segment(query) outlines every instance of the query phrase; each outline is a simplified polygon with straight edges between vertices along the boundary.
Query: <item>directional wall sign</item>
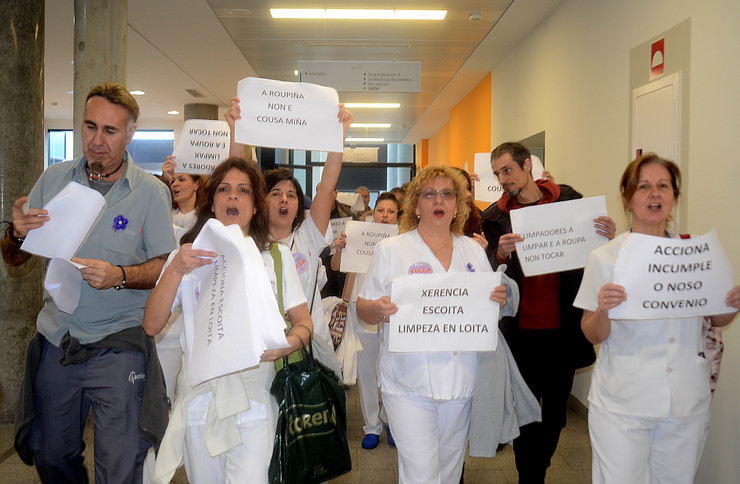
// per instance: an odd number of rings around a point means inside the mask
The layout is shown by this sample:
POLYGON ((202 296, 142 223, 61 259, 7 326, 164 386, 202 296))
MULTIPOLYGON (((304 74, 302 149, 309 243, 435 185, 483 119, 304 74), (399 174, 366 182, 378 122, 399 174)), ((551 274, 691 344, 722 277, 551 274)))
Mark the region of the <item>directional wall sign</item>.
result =
POLYGON ((339 91, 350 92, 420 92, 421 63, 417 62, 345 61, 298 61, 301 82, 309 82, 335 88, 339 91))

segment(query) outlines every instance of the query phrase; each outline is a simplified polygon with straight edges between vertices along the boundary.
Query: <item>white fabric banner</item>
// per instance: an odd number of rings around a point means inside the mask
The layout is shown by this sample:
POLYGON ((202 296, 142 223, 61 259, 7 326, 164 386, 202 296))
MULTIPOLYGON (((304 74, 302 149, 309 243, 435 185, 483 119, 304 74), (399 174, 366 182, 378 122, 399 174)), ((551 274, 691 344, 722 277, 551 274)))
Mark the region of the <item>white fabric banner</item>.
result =
MULTIPOLYGON (((500 184, 498 179, 493 173, 491 165, 490 152, 486 153, 476 153, 474 156, 474 171, 481 180, 474 182, 475 192, 475 199, 479 201, 491 203, 497 202, 503 194, 503 189, 500 184)), ((544 166, 538 156, 532 155, 532 175, 535 180, 541 177, 544 170, 544 166)))
POLYGON ((516 244, 516 250, 524 275, 530 276, 563 271, 584 267, 590 251, 607 242, 607 238, 596 233, 593 218, 607 215, 604 196, 600 196, 539 205, 514 210, 510 212, 513 233, 519 233, 525 240, 516 244))
POLYGON ((237 94, 240 99, 241 117, 235 123, 235 140, 240 143, 268 147, 320 151, 343 152, 343 127, 337 118, 339 99, 335 89, 308 83, 287 82, 249 77, 238 82, 237 94))
POLYGON ((658 319, 715 315, 735 312, 734 308, 724 305, 726 294, 733 286, 733 270, 715 229, 705 235, 688 239, 672 239, 641 234, 630 234, 619 252, 614 271, 614 282, 626 288, 627 300, 609 311, 609 318, 614 319, 658 319))
POLYGON ((394 224, 384 224, 369 222, 356 221, 352 220, 347 223, 345 230, 347 236, 346 245, 342 252, 340 271, 343 272, 366 273, 368 269, 374 253, 375 247, 379 242, 386 238, 398 235, 398 226, 394 224))
POLYGON ((392 316, 387 326, 389 338, 389 351, 394 352, 490 351, 497 348, 499 304, 490 300, 490 292, 501 283, 501 275, 497 272, 486 272, 464 273, 456 272, 436 274, 413 274, 404 276, 393 281, 391 299, 400 309, 392 316))
POLYGON ((212 250, 218 254, 213 263, 196 269, 182 280, 183 331, 185 338, 185 352, 190 362, 191 373, 190 378, 193 385, 220 376, 258 365, 263 351, 288 346, 284 331, 285 323, 281 316, 261 254, 250 237, 244 237, 238 225, 223 226, 217 219, 209 219, 192 245, 194 249, 212 250))
MULTIPOLYGON (((101 212, 105 206, 105 198, 97 191, 72 181, 47 203, 43 208, 48 210, 49 221, 45 222, 43 226, 29 231, 21 247, 24 251, 44 257, 71 259, 77 251, 101 212)), ((111 220, 111 231, 114 224, 111 220)))
POLYGON ((191 119, 185 121, 181 130, 173 153, 176 162, 175 173, 181 173, 210 175, 218 164, 229 156, 230 130, 226 121, 191 119))

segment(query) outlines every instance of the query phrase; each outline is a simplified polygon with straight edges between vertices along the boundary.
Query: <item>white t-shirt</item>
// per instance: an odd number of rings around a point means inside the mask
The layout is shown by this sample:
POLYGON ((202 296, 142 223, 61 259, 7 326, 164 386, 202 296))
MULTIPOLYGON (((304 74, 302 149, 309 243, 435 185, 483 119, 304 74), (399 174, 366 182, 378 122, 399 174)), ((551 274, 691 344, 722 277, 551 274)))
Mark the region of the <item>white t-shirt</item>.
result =
POLYGON ((328 224, 326 233, 322 235, 312 218, 309 210, 306 210, 304 222, 286 238, 279 241, 281 245, 288 247, 292 253, 295 266, 311 315, 314 327, 314 337, 323 338, 331 347, 332 341, 329 333, 329 329, 324 319, 320 292, 327 280, 325 269, 319 256, 325 247, 332 243, 332 230, 328 224))
MULTIPOLYGON (((612 320, 610 335, 602 344, 593 372, 589 396, 590 403, 615 413, 643 417, 684 417, 708 411, 711 398, 709 365, 703 356, 702 317, 682 318, 650 320, 612 320)), ((628 234, 622 234, 606 244, 601 246, 590 253, 582 282, 573 306, 594 312, 598 307, 598 291, 604 284, 613 282, 614 268, 618 254, 628 234)), ((640 297, 628 293, 627 297, 640 297)))
MULTIPOLYGON (((380 348, 378 383, 382 391, 401 396, 415 396, 446 400, 472 397, 477 365, 477 352, 391 353, 388 348, 388 323, 385 323, 383 343, 380 348)), ((446 270, 415 230, 381 241, 377 246, 359 297, 369 300, 391 295, 391 285, 394 279, 412 273, 442 273, 446 270)), ((449 272, 491 272, 492 268, 480 244, 465 236, 454 236, 453 251, 449 272)))

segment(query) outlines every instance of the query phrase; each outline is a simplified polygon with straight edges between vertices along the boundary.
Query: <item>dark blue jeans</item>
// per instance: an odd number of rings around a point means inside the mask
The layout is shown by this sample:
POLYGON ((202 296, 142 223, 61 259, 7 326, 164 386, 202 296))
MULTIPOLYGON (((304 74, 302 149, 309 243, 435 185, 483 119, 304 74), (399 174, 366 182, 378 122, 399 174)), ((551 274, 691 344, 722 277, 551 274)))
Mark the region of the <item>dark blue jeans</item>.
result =
POLYGON ((114 349, 105 349, 84 363, 63 366, 59 363, 60 349, 45 340, 40 365, 33 387, 35 417, 31 429, 30 444, 35 456, 37 470, 43 483, 84 483, 89 481, 84 461, 84 432, 91 406, 93 411, 95 483, 142 483, 142 467, 149 444, 139 437, 137 426, 146 374, 144 354, 114 349))

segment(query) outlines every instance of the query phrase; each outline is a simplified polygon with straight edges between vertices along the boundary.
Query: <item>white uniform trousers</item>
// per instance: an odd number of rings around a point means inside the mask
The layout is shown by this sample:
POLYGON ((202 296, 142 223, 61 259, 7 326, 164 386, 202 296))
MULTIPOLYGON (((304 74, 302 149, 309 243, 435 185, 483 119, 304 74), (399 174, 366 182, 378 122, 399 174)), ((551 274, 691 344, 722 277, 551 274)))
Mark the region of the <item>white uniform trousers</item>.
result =
POLYGON ((382 431, 382 425, 379 417, 380 413, 380 399, 377 381, 377 368, 381 336, 381 332, 370 332, 356 326, 355 330, 364 350, 357 353, 357 381, 359 392, 361 408, 364 420, 363 433, 380 435, 382 431))
POLYGON ((660 418, 633 417, 614 413, 590 404, 588 416, 589 430, 593 453, 592 468, 592 484, 692 484, 700 461, 708 430, 709 418, 708 412, 683 418, 668 417, 660 418))
POLYGON ((274 437, 275 430, 270 428, 267 419, 261 419, 240 424, 239 428, 243 443, 225 452, 214 457, 210 456, 206 447, 204 433, 205 425, 188 425, 186 432, 185 453, 187 457, 184 461, 188 478, 191 484, 211 484, 215 483, 234 484, 266 484, 268 480, 268 471, 272 453, 272 446, 270 442, 274 437))
POLYGON ((398 451, 399 479, 400 484, 442 484, 459 483, 467 445, 472 398, 449 400, 435 400, 430 398, 397 396, 383 392, 382 396, 385 409, 398 451))

